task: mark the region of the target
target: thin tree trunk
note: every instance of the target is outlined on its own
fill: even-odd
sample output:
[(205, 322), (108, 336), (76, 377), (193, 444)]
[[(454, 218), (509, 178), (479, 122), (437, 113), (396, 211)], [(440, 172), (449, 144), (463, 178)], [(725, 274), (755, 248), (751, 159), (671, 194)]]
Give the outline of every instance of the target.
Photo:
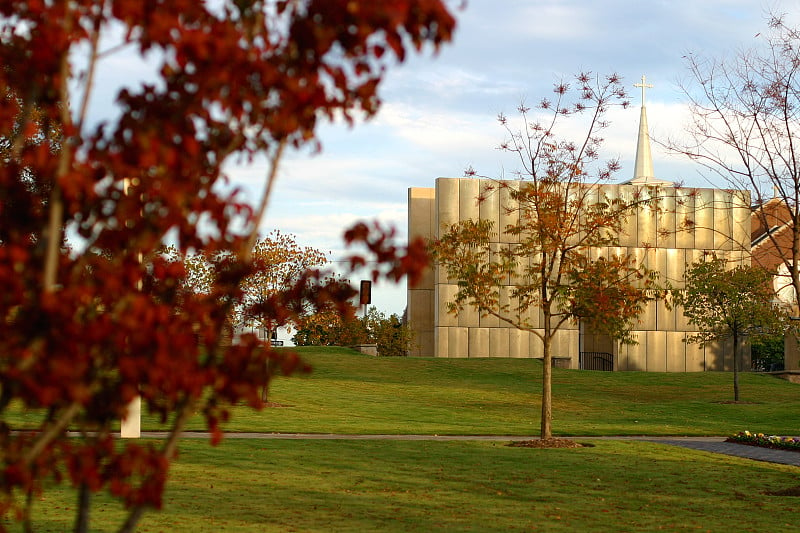
[(548, 439), (552, 438), (552, 391), (551, 387), (552, 365), (551, 343), (552, 339), (550, 328), (546, 326), (546, 330), (543, 339), (543, 358), (542, 381), (541, 421), (541, 431), (540, 435), (541, 439)]
[(33, 488), (29, 488), (26, 493), (25, 504), (23, 511), (23, 521), (22, 519), (23, 531), (25, 533), (33, 533), (32, 518), (33, 490)]
[(733, 365), (734, 387), (734, 401), (737, 402), (739, 401), (739, 387), (738, 370), (739, 364), (738, 351), (738, 334), (734, 329), (733, 338)]
[(91, 497), (91, 492), (89, 489), (87, 484), (83, 483), (79, 486), (78, 502), (78, 506), (74, 531), (77, 533), (87, 533), (89, 530), (89, 516)]

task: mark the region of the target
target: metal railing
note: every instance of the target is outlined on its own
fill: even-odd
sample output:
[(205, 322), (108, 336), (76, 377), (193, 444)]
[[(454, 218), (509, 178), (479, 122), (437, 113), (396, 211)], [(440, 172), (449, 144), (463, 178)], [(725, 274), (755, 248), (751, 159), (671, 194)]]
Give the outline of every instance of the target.
[(605, 352), (580, 352), (579, 357), (579, 361), (580, 369), (587, 370), (610, 371), (614, 371), (614, 358), (613, 354)]

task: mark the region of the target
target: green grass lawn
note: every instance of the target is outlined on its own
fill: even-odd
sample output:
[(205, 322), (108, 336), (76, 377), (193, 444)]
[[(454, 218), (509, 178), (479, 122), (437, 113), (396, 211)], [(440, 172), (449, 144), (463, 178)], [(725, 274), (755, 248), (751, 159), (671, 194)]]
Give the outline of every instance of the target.
[[(310, 375), (274, 379), (269, 400), (278, 405), (258, 412), (245, 407), (234, 407), (232, 420), (224, 427), (230, 431), (338, 433), (367, 434), (485, 434), (536, 435), (539, 430), (541, 363), (535, 360), (509, 359), (437, 359), (368, 357), (343, 348), (300, 348), (300, 353), (314, 367)], [(742, 403), (732, 405), (732, 374), (719, 372), (689, 373), (596, 372), (553, 369), (553, 432), (558, 435), (726, 435), (745, 430), (784, 435), (797, 435), (800, 430), (800, 386), (770, 376), (748, 372), (740, 375)], [(34, 420), (19, 411), (10, 414), (7, 421), (16, 428)], [(156, 420), (144, 416), (143, 429), (163, 429)], [(204, 421), (197, 417), (190, 422), (189, 430), (205, 430)]]
[[(763, 491), (798, 485), (800, 469), (644, 442), (594, 441), (595, 447), (576, 449), (551, 449), (509, 448), (498, 442), (290, 441), (227, 439), (217, 449), (200, 440), (184, 440), (180, 459), (173, 468), (162, 512), (145, 514), (139, 532), (417, 531), (689, 531), (790, 531), (797, 526), (797, 498), (767, 496)], [(70, 530), (75, 502), (72, 494), (54, 490), (35, 503), (35, 531), (60, 532)], [(93, 511), (92, 531), (115, 531), (123, 517), (119, 506), (102, 497)]]
[[(227, 430), (236, 431), (313, 432), (320, 433), (537, 434), (539, 430), (541, 375), (541, 362), (533, 360), (507, 359), (451, 359), (377, 358), (355, 354), (347, 349), (300, 349), (315, 370), (308, 376), (275, 379), (269, 400), (284, 407), (272, 407), (260, 412), (237, 408)], [(740, 377), (742, 403), (732, 405), (732, 374), (718, 372), (673, 374), (630, 372), (595, 372), (553, 369), (554, 416), (553, 431), (559, 435), (725, 435), (745, 429), (786, 435), (800, 432), (800, 386), (766, 375), (744, 372)], [(191, 429), (204, 429), (201, 419), (192, 422)]]
[[(216, 449), (203, 440), (187, 439), (181, 444), (181, 457), (172, 469), (163, 512), (146, 514), (140, 532), (179, 531), (497, 531), (650, 531), (654, 530), (753, 531), (794, 528), (798, 498), (767, 496), (764, 491), (800, 485), (800, 469), (644, 442), (596, 440), (594, 448), (543, 450), (505, 447), (503, 442), (228, 440)], [(311, 375), (275, 379), (269, 400), (278, 405), (258, 412), (236, 406), (228, 431), (536, 435), (539, 425), (541, 363), (534, 360), (373, 358), (342, 349), (302, 349), (303, 356), (315, 367)], [(800, 433), (800, 386), (765, 375), (745, 373), (741, 376), (742, 403), (732, 405), (731, 373), (659, 374), (554, 370), (554, 432), (559, 435), (727, 435), (743, 430), (789, 435)], [(35, 531), (66, 531), (74, 520), (75, 494), (55, 487), (41, 495), (34, 508)], [(105, 495), (97, 495), (92, 531), (115, 531), (122, 519), (122, 509)], [(14, 428), (30, 424), (36, 416), (17, 409), (5, 418)], [(143, 429), (162, 429), (154, 420), (144, 417)], [(191, 421), (191, 429), (204, 430), (202, 419)]]

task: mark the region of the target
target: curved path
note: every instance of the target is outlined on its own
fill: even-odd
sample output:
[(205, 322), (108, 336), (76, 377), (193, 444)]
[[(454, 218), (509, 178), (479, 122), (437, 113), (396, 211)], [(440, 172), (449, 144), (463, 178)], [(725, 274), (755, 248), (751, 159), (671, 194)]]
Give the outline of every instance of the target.
[[(609, 437), (587, 436), (569, 436), (570, 440), (637, 440), (665, 444), (762, 461), (790, 465), (800, 467), (800, 453), (792, 451), (778, 450), (725, 442), (725, 437), (663, 437), (641, 436), (613, 436)], [(393, 440), (416, 441), (506, 441), (539, 439), (539, 436), (501, 435), (429, 435), (413, 434), (409, 435), (381, 434), (362, 435), (348, 434), (279, 433), (260, 433), (232, 432), (224, 434), (226, 438), (291, 440)], [(186, 432), (183, 436), (187, 438), (210, 438), (210, 432)], [(142, 437), (155, 438), (163, 438), (168, 435), (164, 432), (142, 432)]]

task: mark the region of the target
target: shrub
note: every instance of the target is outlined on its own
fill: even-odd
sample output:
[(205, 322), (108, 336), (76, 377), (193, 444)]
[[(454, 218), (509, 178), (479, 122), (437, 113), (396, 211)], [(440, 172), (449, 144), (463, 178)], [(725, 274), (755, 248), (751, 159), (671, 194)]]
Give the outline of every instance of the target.
[(316, 345), (321, 346), (349, 346), (359, 344), (376, 344), (378, 356), (406, 356), (413, 338), (413, 333), (399, 316), (394, 314), (388, 316), (371, 306), (365, 317), (357, 318), (344, 318), (340, 315), (335, 313), (322, 313), (311, 315), (298, 325), (298, 329), (292, 340), (298, 346)]
[(751, 346), (752, 369), (758, 371), (782, 370), (784, 363), (784, 340), (783, 336), (768, 336), (770, 337), (753, 338)]

